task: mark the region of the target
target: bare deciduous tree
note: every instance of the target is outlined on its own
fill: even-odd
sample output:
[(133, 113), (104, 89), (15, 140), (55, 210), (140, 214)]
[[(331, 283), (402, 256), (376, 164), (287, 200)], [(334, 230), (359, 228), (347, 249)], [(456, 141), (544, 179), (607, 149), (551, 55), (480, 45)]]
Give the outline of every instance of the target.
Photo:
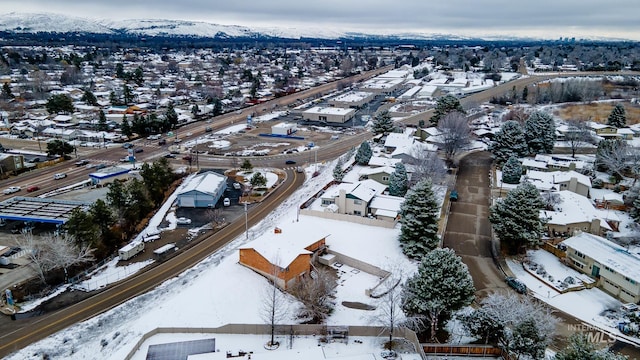
[(446, 177), (447, 173), (447, 168), (443, 161), (438, 157), (437, 153), (430, 151), (424, 151), (414, 150), (411, 155), (413, 159), (409, 162), (413, 167), (413, 172), (409, 184), (409, 188), (421, 179), (426, 178), (430, 178), (433, 184), (441, 184)]
[(67, 269), (73, 265), (92, 261), (94, 260), (93, 253), (94, 250), (87, 245), (78, 245), (73, 236), (57, 236), (50, 234), (46, 235), (40, 240), (36, 240), (31, 232), (23, 232), (21, 238), (17, 238), (16, 241), (20, 247), (28, 250), (28, 256), (31, 261), (30, 265), (35, 269), (42, 282), (46, 285), (46, 276), (49, 271), (56, 269), (63, 268), (65, 275), (65, 282), (68, 278)]
[(318, 268), (314, 267), (310, 276), (301, 279), (295, 283), (290, 292), (302, 303), (302, 307), (299, 311), (298, 316), (309, 320), (314, 323), (322, 323), (331, 312), (333, 306), (331, 300), (335, 287), (335, 280), (328, 270), (322, 267)]
[(575, 157), (575, 153), (579, 148), (589, 144), (593, 144), (594, 140), (590, 129), (588, 123), (589, 119), (571, 119), (567, 121), (568, 131), (564, 134), (565, 140), (569, 145), (571, 149), (572, 153), (572, 157)]
[(472, 132), (470, 127), (464, 114), (457, 112), (451, 112), (443, 117), (438, 124), (438, 129), (441, 134), (439, 135), (441, 148), (445, 154), (445, 157), (448, 162), (452, 162), (457, 152), (470, 144), (472, 136)]
[(276, 284), (275, 280), (282, 269), (276, 265), (272, 265), (271, 278), (268, 278), (269, 285), (263, 289), (263, 300), (261, 305), (260, 314), (261, 318), (271, 327), (271, 337), (270, 341), (267, 345), (270, 347), (274, 347), (278, 345), (275, 340), (275, 326), (280, 322), (284, 320), (288, 311), (288, 303), (285, 297)]

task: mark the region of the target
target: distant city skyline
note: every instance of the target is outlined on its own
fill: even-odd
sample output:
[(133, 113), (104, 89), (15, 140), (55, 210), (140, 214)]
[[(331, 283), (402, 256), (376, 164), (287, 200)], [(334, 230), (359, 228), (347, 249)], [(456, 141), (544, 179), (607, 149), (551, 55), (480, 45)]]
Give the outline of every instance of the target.
[(322, 1), (276, 0), (260, 1), (238, 0), (233, 1), (201, 0), (40, 0), (5, 1), (2, 5), (2, 13), (17, 12), (39, 13), (48, 12), (83, 18), (120, 20), (129, 19), (163, 19), (201, 21), (225, 25), (236, 25), (252, 27), (303, 28), (307, 27), (322, 28), (329, 30), (362, 32), (378, 34), (396, 34), (408, 32), (487, 37), (530, 37), (547, 39), (568, 38), (611, 38), (640, 40), (640, 0), (626, 0), (597, 1), (591, 0), (540, 0), (536, 1), (472, 0), (400, 0), (391, 2), (378, 0), (326, 0)]

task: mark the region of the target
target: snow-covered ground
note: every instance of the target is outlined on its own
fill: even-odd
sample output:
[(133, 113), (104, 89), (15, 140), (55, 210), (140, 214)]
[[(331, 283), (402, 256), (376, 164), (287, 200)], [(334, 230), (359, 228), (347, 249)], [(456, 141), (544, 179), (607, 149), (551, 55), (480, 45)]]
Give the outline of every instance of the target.
[[(326, 240), (331, 249), (385, 269), (400, 267), (414, 271), (416, 266), (403, 256), (397, 241), (399, 230), (374, 228), (343, 222), (298, 215), (296, 207), (332, 179), (333, 163), (319, 166), (320, 175), (314, 178), (310, 176), (316, 167), (312, 165), (307, 171), (307, 183), (270, 215), (250, 230), (255, 237), (247, 240), (243, 234), (222, 249), (187, 271), (166, 282), (150, 292), (133, 299), (101, 315), (77, 324), (11, 355), (8, 359), (24, 359), (36, 354), (47, 354), (50, 359), (123, 359), (133, 348), (142, 335), (158, 327), (216, 327), (229, 323), (264, 323), (260, 315), (261, 292), (268, 284), (263, 277), (238, 264), (238, 249), (279, 227), (285, 230), (296, 221), (297, 228), (324, 229), (330, 234)], [(351, 301), (375, 304), (374, 300), (364, 295), (365, 289), (375, 286), (379, 278), (346, 266), (341, 268), (335, 303), (337, 308), (327, 321), (328, 325), (374, 325), (374, 311), (356, 310), (342, 306), (341, 301)], [(380, 354), (379, 339), (369, 339), (365, 344), (350, 345), (337, 350), (325, 349), (325, 356), (332, 352), (338, 357), (344, 354), (350, 359), (372, 358), (372, 353)], [(311, 339), (313, 350), (305, 350), (304, 341), (294, 341), (294, 350), (275, 358), (314, 358), (318, 346), (316, 340)], [(149, 228), (139, 235), (156, 232), (163, 218), (171, 219), (172, 196), (150, 222)], [(261, 350), (265, 340), (259, 337), (255, 345), (229, 345), (231, 350), (235, 347), (250, 350)], [(294, 311), (290, 311), (283, 323), (296, 323)], [(113, 274), (110, 266), (100, 272), (102, 278), (108, 278)], [(154, 337), (147, 342), (163, 343), (166, 339)], [(298, 305), (295, 299), (288, 298), (292, 310)], [(136, 357), (142, 359), (146, 351), (146, 344)], [(182, 335), (167, 335), (173, 342)], [(87, 281), (100, 283), (97, 277)], [(403, 354), (403, 358), (413, 358)]]

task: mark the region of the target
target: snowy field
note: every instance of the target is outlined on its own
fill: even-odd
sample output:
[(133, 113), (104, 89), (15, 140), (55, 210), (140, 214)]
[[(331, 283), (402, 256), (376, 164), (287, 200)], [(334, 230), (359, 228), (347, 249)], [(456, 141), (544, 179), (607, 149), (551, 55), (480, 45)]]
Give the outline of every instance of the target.
[[(8, 359), (28, 359), (34, 354), (48, 354), (50, 359), (122, 359), (131, 351), (142, 335), (158, 327), (216, 327), (229, 323), (264, 323), (260, 316), (261, 294), (268, 284), (262, 276), (238, 264), (238, 248), (244, 247), (264, 234), (271, 233), (276, 225), (286, 231), (298, 219), (297, 227), (313, 229), (322, 228), (328, 232), (327, 243), (331, 249), (385, 269), (402, 267), (409, 272), (415, 271), (415, 265), (403, 256), (397, 241), (399, 230), (374, 228), (350, 223), (297, 215), (296, 207), (332, 179), (333, 163), (317, 167), (321, 172), (320, 176), (313, 178), (309, 174), (316, 166), (307, 169), (307, 183), (288, 199), (270, 216), (249, 231), (257, 237), (246, 240), (243, 234), (218, 252), (187, 271), (166, 282), (150, 292), (133, 299), (103, 314), (68, 328), (12, 355)], [(372, 299), (365, 296), (364, 291), (377, 283), (380, 279), (369, 274), (344, 267), (340, 277), (336, 297), (336, 309), (327, 321), (327, 325), (376, 325), (373, 320), (375, 311), (357, 310), (341, 306), (342, 301), (356, 301), (375, 305)], [(349, 355), (348, 359), (372, 359), (372, 349), (370, 345), (358, 344), (335, 352), (335, 356)], [(171, 219), (171, 205), (175, 199), (173, 195), (150, 222), (149, 228), (140, 235), (162, 231), (158, 227), (163, 218)], [(317, 341), (313, 340), (313, 350), (295, 356), (282, 354), (282, 359), (291, 358), (313, 359), (318, 348)], [(288, 317), (283, 323), (297, 323), (291, 310)], [(289, 305), (293, 310), (299, 305), (295, 299), (288, 298)], [(105, 268), (100, 276), (107, 277), (109, 270)], [(257, 350), (263, 346), (259, 340), (257, 346), (251, 346)], [(372, 344), (381, 339), (372, 339), (367, 342)], [(169, 227), (175, 227), (175, 217)], [(164, 342), (153, 337), (150, 341)], [(178, 337), (169, 335), (173, 342)], [(402, 359), (412, 359), (404, 354)], [(138, 353), (146, 353), (146, 348)]]

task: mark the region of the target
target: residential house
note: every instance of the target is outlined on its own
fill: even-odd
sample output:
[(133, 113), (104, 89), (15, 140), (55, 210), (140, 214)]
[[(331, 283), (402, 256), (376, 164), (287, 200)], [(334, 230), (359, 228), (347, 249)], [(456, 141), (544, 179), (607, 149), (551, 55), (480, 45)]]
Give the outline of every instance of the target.
[(395, 171), (395, 168), (388, 166), (381, 167), (366, 167), (358, 172), (359, 178), (361, 180), (369, 179), (374, 180), (384, 185), (388, 185), (390, 178), (391, 174)]
[(383, 145), (386, 153), (393, 153), (396, 149), (401, 148), (411, 148), (415, 140), (414, 140), (413, 136), (409, 133), (391, 133), (387, 135)]
[(558, 170), (561, 171), (580, 170), (586, 167), (587, 163), (581, 160), (576, 159), (570, 156), (560, 155), (547, 155), (539, 154), (532, 158), (526, 158), (522, 160), (522, 168), (529, 170), (552, 171)]
[(179, 207), (192, 207), (199, 208), (214, 207), (223, 195), (227, 187), (226, 176), (210, 171), (208, 171), (197, 175), (188, 181), (177, 193), (177, 203)]
[(239, 263), (273, 281), (280, 288), (284, 290), (291, 288), (298, 280), (310, 275), (315, 254), (323, 253), (326, 247), (325, 242), (327, 234), (319, 235), (317, 230), (307, 228), (299, 229), (303, 223), (293, 223), (289, 228), (275, 228), (273, 233), (264, 234), (239, 250)]
[(321, 197), (323, 206), (331, 206), (337, 213), (364, 216), (371, 214), (370, 208), (370, 204), (375, 195), (379, 195), (385, 190), (387, 186), (370, 179), (352, 183), (342, 183), (328, 189)]
[(590, 197), (591, 183), (591, 179), (587, 176), (572, 170), (570, 171), (558, 171), (548, 172), (536, 170), (529, 170), (523, 177), (524, 180), (528, 181), (541, 191), (558, 191), (567, 190), (586, 197)]
[(596, 135), (601, 137), (604, 138), (615, 138), (619, 137), (618, 133), (618, 129), (615, 127), (610, 125), (597, 123), (593, 122), (589, 122), (589, 126), (594, 132), (595, 130)]
[(570, 265), (580, 271), (596, 279), (599, 287), (626, 303), (640, 303), (640, 256), (630, 252), (626, 249), (602, 237), (586, 233), (581, 233), (562, 242), (566, 247), (566, 253)]
[(564, 190), (556, 192), (548, 192), (541, 194), (544, 201), (550, 196), (558, 196), (559, 203), (555, 206), (554, 211), (544, 210), (540, 210), (540, 217), (545, 220), (545, 226), (549, 236), (555, 242), (559, 241), (572, 235), (577, 232), (585, 232), (601, 236), (604, 236), (607, 232), (615, 230), (610, 223), (611, 221), (616, 227), (619, 222), (614, 216), (616, 215), (596, 208), (592, 205), (590, 200), (585, 197), (569, 191)]
[(373, 217), (379, 220), (394, 222), (398, 220), (400, 216), (401, 210), (401, 206), (405, 199), (401, 197), (380, 194), (375, 196), (372, 200), (369, 206), (369, 210)]

